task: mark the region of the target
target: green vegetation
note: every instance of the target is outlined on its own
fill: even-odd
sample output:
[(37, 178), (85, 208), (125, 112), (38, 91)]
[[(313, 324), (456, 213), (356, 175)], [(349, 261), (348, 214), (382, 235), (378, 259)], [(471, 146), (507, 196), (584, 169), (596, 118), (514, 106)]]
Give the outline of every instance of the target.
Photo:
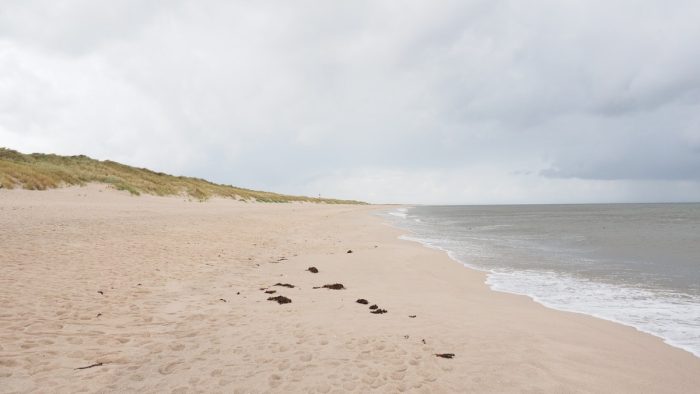
[(214, 196), (226, 197), (246, 201), (252, 201), (282, 203), (299, 201), (306, 202), (337, 204), (363, 204), (357, 201), (312, 198), (303, 196), (292, 196), (245, 189), (227, 185), (216, 184), (202, 179), (164, 174), (146, 169), (133, 167), (107, 160), (102, 162), (83, 155), (75, 156), (63, 156), (51, 154), (26, 154), (0, 147), (0, 188), (11, 189), (17, 187), (33, 190), (42, 190), (71, 185), (84, 185), (91, 182), (108, 184), (116, 189), (127, 191), (133, 195), (148, 194), (163, 196), (184, 194), (199, 200), (205, 200)]

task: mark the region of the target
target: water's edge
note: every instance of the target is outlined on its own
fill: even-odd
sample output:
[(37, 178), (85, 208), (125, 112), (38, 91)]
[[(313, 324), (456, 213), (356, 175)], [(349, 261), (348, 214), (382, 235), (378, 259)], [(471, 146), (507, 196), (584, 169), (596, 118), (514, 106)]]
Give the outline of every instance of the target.
[[(657, 333), (642, 328), (629, 323), (591, 312), (574, 309), (563, 308), (549, 303), (535, 295), (508, 289), (499, 288), (497, 284), (493, 281), (493, 276), (497, 274), (496, 272), (471, 265), (461, 260), (457, 257), (455, 252), (433, 244), (420, 238), (410, 228), (402, 227), (397, 223), (393, 223), (389, 220), (384, 220), (385, 223), (391, 227), (405, 233), (399, 236), (398, 239), (417, 243), (424, 247), (443, 252), (452, 260), (466, 268), (487, 274), (484, 283), (489, 289), (493, 291), (524, 296), (541, 305), (553, 310), (584, 315), (632, 328), (641, 333), (648, 334), (660, 339), (666, 344), (674, 348), (685, 351), (700, 359), (700, 354), (689, 348)], [(383, 214), (406, 219), (406, 214), (403, 212), (397, 212), (394, 207), (394, 210), (388, 211), (382, 211)], [(404, 206), (400, 208), (408, 209), (413, 208), (410, 206)]]

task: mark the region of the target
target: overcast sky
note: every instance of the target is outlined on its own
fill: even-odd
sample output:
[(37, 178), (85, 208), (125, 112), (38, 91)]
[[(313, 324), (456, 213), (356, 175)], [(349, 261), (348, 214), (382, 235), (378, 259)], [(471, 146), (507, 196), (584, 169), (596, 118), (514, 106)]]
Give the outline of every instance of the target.
[(0, 145), (25, 152), (79, 154), (251, 188), (288, 193), (354, 198), (374, 202), (429, 203), (522, 203), (660, 201), (700, 201), (700, 2), (696, 0), (386, 1), (145, 1), (0, 0)]

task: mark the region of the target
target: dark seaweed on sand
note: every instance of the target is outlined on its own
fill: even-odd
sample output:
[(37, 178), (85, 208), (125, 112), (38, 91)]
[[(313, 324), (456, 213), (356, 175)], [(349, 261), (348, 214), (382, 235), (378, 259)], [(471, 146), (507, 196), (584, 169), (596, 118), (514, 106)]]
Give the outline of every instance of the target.
[(275, 301), (279, 303), (277, 304), (285, 304), (293, 302), (289, 298), (282, 296), (277, 296), (275, 297), (270, 297), (266, 300), (273, 301)]
[(327, 284), (321, 287), (334, 290), (338, 290), (345, 289), (344, 285), (339, 283), (334, 283), (336, 284)]

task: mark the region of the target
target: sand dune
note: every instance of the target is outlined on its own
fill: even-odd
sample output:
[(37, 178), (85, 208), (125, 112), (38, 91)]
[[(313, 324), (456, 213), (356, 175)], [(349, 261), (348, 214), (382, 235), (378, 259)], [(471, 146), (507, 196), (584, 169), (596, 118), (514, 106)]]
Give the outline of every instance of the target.
[[(700, 387), (700, 359), (633, 329), (580, 315), (549, 310), (523, 297), (493, 292), (483, 285), (484, 275), (461, 267), (441, 253), (397, 238), (401, 233), (370, 214), (379, 207), (299, 204), (255, 204), (215, 199), (202, 204), (174, 197), (132, 196), (95, 185), (46, 191), (0, 190), (0, 392), (321, 392), (690, 392)], [(267, 298), (286, 296), (292, 303), (280, 304)], [(374, 304), (388, 313), (371, 314), (369, 307)], [(345, 289), (335, 290), (321, 286), (341, 283)], [(435, 356), (454, 352), (454, 359)], [(366, 298), (368, 305), (355, 302)]]

